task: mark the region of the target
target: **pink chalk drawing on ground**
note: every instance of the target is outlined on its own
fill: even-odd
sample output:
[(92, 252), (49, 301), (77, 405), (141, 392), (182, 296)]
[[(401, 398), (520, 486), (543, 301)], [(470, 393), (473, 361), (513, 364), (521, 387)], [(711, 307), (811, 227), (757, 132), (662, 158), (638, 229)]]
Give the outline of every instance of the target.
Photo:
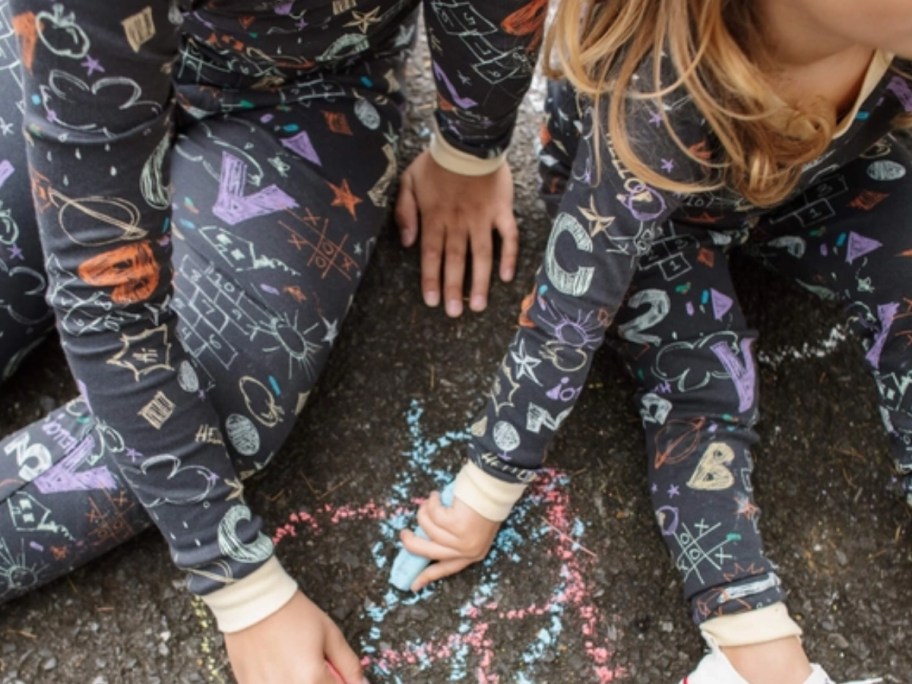
[[(396, 671), (402, 668), (421, 671), (449, 669), (449, 681), (500, 684), (503, 680), (494, 667), (497, 654), (509, 649), (515, 662), (509, 680), (518, 684), (533, 684), (543, 654), (561, 641), (581, 650), (591, 667), (593, 683), (610, 684), (626, 673), (612, 662), (613, 654), (607, 635), (608, 619), (595, 602), (590, 570), (598, 559), (580, 543), (586, 531), (585, 523), (573, 515), (569, 492), (569, 476), (547, 469), (504, 524), (490, 553), (482, 563), (481, 578), (471, 596), (458, 607), (451, 632), (436, 639), (398, 643), (383, 630), (385, 621), (399, 608), (420, 603), (433, 610), (436, 590), (433, 585), (417, 594), (399, 592), (390, 586), (380, 601), (367, 601), (362, 616), (372, 625), (358, 645), (371, 682), (404, 683)], [(377, 522), (381, 539), (370, 549), (377, 571), (385, 575), (398, 548), (398, 532), (412, 523), (421, 495), (427, 494), (427, 476), (442, 487), (453, 476), (449, 470), (433, 464), (434, 456), (450, 446), (468, 440), (467, 432), (448, 432), (435, 440), (425, 439), (420, 424), (421, 404), (414, 400), (406, 416), (412, 447), (402, 455), (408, 460), (387, 501), (337, 506), (327, 503), (313, 509), (291, 512), (272, 536), (277, 545), (300, 532), (313, 538), (344, 522)], [(551, 573), (549, 595), (528, 596), (530, 602), (506, 607), (502, 579), (509, 577), (509, 564), (522, 560), (523, 554), (529, 555)], [(524, 643), (497, 644), (491, 634), (495, 626), (505, 624), (532, 626), (534, 635)], [(514, 586), (507, 593), (522, 591)]]

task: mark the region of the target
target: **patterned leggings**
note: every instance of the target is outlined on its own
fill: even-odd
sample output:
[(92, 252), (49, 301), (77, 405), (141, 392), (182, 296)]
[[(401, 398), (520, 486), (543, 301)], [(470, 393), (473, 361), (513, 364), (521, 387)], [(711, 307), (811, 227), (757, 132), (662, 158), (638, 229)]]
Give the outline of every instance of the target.
[[(311, 98), (295, 102), (270, 102), (268, 91), (248, 93), (255, 106), (205, 118), (181, 117), (172, 156), (174, 300), (182, 343), (206, 375), (190, 378), (213, 402), (233, 448), (236, 469), (242, 477), (264, 467), (285, 440), (327, 358), (380, 231), (388, 217), (389, 192), (396, 177), (396, 144), (402, 123), (404, 53), (394, 53), (365, 63), (342, 76), (325, 75)], [(123, 479), (110, 454), (124, 449), (117, 434), (95, 419), (83, 400), (77, 399), (0, 442), (0, 601), (8, 600), (70, 571), (150, 526), (150, 519)], [(44, 300), (47, 278), (36, 231), (21, 128), (22, 115), (13, 97), (0, 99), (0, 369), (7, 378), (24, 354), (47, 334), (53, 323)], [(9, 94), (19, 88), (17, 62), (0, 65), (0, 90)], [(178, 87), (179, 100), (189, 110), (214, 91)], [(80, 319), (78, 306), (58, 324), (73, 331), (105, 321)], [(239, 197), (231, 188), (244, 187), (244, 177), (257, 178), (261, 196)], [(199, 441), (222, 439), (216, 430), (196, 436)], [(218, 102), (208, 101), (194, 111), (218, 111)], [(1, 54), (11, 60), (18, 49), (12, 41)], [(362, 125), (339, 129), (354, 114)], [(312, 132), (310, 137), (288, 135), (296, 130)], [(3, 21), (9, 29), (6, 3), (2, 3)], [(11, 31), (2, 40), (16, 41)], [(47, 467), (47, 453), (56, 467)]]
[[(912, 188), (912, 157), (905, 141), (888, 136), (851, 164), (827, 175), (799, 196), (769, 212), (748, 229), (712, 232), (705, 226), (670, 222), (650, 253), (640, 262), (625, 304), (617, 314), (615, 332), (638, 387), (637, 400), (645, 429), (651, 497), (663, 538), (682, 577), (695, 622), (759, 607), (784, 599), (785, 592), (770, 560), (765, 556), (758, 527), (759, 509), (752, 494), (750, 446), (757, 442), (757, 374), (752, 352), (757, 333), (748, 328), (732, 283), (728, 259), (733, 249), (742, 251), (825, 299), (839, 300), (846, 307), (850, 326), (864, 344), (866, 366), (878, 386), (881, 414), (891, 442), (895, 465), (907, 488), (907, 502), (912, 503), (912, 298), (908, 198)], [(563, 85), (553, 84), (548, 99), (550, 141), (544, 149), (542, 194), (549, 207), (555, 208), (566, 182), (576, 143), (576, 102)]]

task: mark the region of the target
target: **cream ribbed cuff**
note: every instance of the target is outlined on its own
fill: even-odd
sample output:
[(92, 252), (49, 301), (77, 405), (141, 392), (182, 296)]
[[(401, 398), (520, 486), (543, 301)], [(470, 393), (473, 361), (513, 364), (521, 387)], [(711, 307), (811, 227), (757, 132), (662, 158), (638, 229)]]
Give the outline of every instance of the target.
[(227, 633), (240, 631), (261, 621), (276, 612), (290, 600), (298, 588), (297, 583), (286, 572), (274, 555), (259, 568), (249, 575), (209, 594), (200, 597), (212, 611), (220, 631)]
[(528, 485), (520, 483), (512, 483), (501, 480), (487, 473), (472, 462), (467, 462), (461, 469), (456, 478), (454, 488), (454, 496), (484, 517), (491, 521), (500, 522), (507, 518), (513, 506), (521, 497)]
[(440, 132), (435, 120), (433, 126), (434, 131), (428, 149), (433, 159), (442, 167), (454, 173), (470, 176), (480, 176), (489, 174), (498, 170), (506, 162), (506, 152), (502, 153), (496, 157), (483, 159), (460, 150), (448, 143)]
[(769, 606), (740, 613), (712, 618), (699, 625), (705, 639), (722, 647), (732, 647), (764, 643), (791, 636), (799, 637), (803, 634), (800, 626), (789, 616), (786, 604), (779, 602)]

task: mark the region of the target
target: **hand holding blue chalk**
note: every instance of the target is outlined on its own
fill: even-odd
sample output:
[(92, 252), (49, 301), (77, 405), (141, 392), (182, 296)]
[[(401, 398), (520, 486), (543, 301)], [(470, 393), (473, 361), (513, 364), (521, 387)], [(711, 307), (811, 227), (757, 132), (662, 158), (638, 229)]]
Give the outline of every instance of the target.
[[(419, 574), (430, 564), (430, 560), (424, 557), (413, 554), (403, 547), (393, 561), (390, 576), (390, 583), (395, 587), (403, 591), (408, 591)], [(452, 505), (453, 501), (454, 481), (451, 481), (441, 492), (441, 502), (448, 507)], [(415, 530), (416, 536), (429, 539), (419, 525)]]

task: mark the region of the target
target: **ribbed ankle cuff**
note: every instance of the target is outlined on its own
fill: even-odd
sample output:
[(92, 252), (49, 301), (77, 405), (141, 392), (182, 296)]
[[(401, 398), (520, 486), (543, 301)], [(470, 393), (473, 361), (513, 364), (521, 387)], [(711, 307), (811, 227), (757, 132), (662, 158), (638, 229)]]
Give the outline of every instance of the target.
[(791, 636), (800, 637), (803, 632), (790, 616), (784, 603), (779, 602), (768, 606), (740, 613), (711, 618), (700, 625), (701, 632), (706, 640), (721, 647), (740, 646), (763, 643)]

